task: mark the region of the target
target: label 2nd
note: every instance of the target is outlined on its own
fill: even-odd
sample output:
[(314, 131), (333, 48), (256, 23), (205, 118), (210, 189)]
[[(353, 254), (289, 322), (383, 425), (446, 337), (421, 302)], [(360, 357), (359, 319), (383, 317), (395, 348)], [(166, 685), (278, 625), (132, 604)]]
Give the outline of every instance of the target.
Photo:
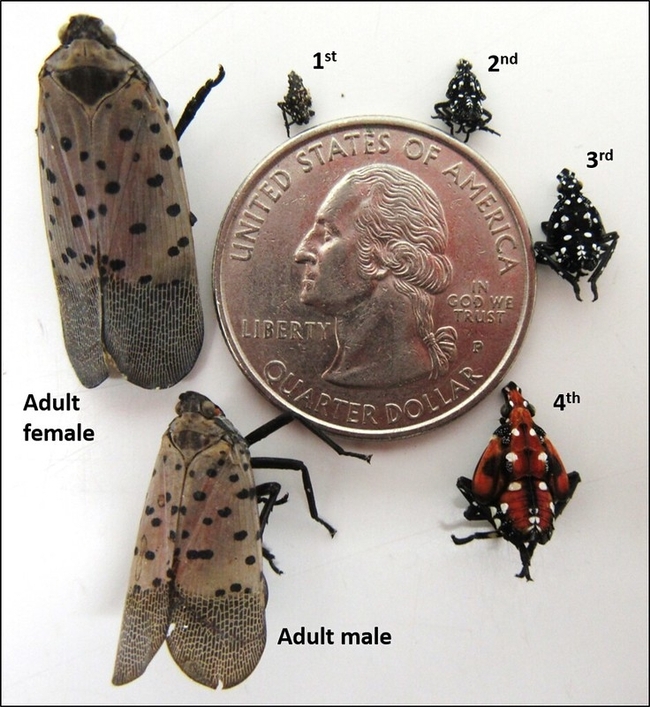
[(518, 65), (518, 54), (516, 51), (512, 56), (502, 55), (503, 56), (493, 55), (487, 56), (491, 63), (488, 69), (489, 72), (500, 72), (500, 66), (514, 65)]

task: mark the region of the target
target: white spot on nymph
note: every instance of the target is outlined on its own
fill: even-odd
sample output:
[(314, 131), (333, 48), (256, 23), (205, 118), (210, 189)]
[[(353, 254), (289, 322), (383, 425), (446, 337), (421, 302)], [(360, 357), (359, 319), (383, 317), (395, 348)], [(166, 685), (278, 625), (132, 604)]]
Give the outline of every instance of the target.
[(517, 454), (513, 452), (509, 452), (506, 456), (505, 458), (509, 461), (514, 463), (518, 458)]
[(507, 512), (509, 508), (509, 504), (505, 503), (501, 503), (503, 504), (500, 504), (500, 509), (503, 514), (507, 513)]
[(548, 457), (547, 453), (545, 452), (540, 452), (539, 456), (538, 454), (538, 459), (543, 462), (546, 462)]
[(549, 508), (550, 508), (552, 514), (555, 515), (555, 504), (551, 501), (549, 504)]
[(502, 523), (500, 519), (498, 518), (494, 518), (493, 520), (495, 528), (498, 529), (501, 527)]
[(533, 436), (537, 436), (537, 433), (534, 428), (531, 428), (530, 431), (530, 435)]
[(529, 519), (529, 523), (532, 525), (538, 525), (540, 520), (538, 516), (530, 516)]
[(547, 485), (544, 481), (540, 481), (538, 487), (539, 489), (543, 491), (547, 491), (548, 490), (548, 486)]
[(489, 509), (493, 518), (497, 513), (497, 508), (493, 506), (490, 506)]
[(508, 491), (517, 491), (521, 490), (522, 486), (520, 482), (516, 481), (514, 481), (510, 483), (508, 487)]
[(520, 434), (519, 430), (516, 428), (512, 428), (511, 430), (511, 434), (514, 436), (519, 436)]
[(570, 241), (572, 239), (572, 235), (570, 234), (568, 234), (563, 237), (563, 240), (568, 241)]

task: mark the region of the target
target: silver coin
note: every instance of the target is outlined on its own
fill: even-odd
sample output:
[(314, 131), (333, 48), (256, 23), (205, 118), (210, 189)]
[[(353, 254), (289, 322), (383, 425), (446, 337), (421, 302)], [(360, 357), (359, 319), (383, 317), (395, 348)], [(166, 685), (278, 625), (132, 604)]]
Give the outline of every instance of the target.
[(535, 263), (529, 230), (515, 198), (496, 172), (472, 149), (436, 129), (407, 120), (381, 117), (362, 117), (337, 121), (306, 131), (275, 150), (251, 174), (236, 193), (223, 219), (215, 249), (213, 276), (217, 314), (229, 348), (244, 373), (272, 403), (307, 418), (330, 432), (356, 437), (388, 439), (413, 435), (449, 422), (483, 399), (499, 382), (519, 350), (534, 305)]

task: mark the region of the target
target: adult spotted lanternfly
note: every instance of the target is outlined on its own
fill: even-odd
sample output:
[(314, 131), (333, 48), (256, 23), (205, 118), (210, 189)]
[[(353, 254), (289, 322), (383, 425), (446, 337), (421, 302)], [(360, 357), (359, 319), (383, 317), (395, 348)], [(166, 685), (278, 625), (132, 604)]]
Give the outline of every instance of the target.
[(492, 118), (492, 114), (481, 106), (486, 97), (483, 93), (478, 79), (471, 70), (472, 66), (470, 62), (461, 58), (457, 65), (457, 72), (450, 82), (446, 94), (448, 101), (437, 103), (434, 107), (436, 114), (432, 119), (441, 119), (450, 129), (452, 136), (454, 132), (454, 125), (458, 126), (457, 133), (465, 133), (465, 142), (469, 140), (469, 135), (477, 130), (483, 130), (498, 135), (499, 133), (490, 128), (486, 127)]
[(304, 85), (302, 78), (292, 70), (288, 75), (289, 87), (288, 92), (283, 101), (278, 103), (283, 115), (283, 118), (288, 137), (290, 137), (290, 126), (296, 124), (301, 125), (305, 125), (309, 123), (310, 119), (315, 113), (311, 109), (312, 101), (309, 91)]
[[(163, 437), (141, 520), (129, 583), (113, 680), (119, 686), (140, 676), (165, 640), (176, 663), (190, 677), (205, 686), (229, 688), (241, 682), (255, 669), (264, 649), (266, 636), (265, 615), (267, 588), (262, 571), (262, 557), (266, 557), (274, 570), (273, 557), (261, 544), (261, 536), (272, 508), (288, 498), (278, 499), (281, 485), (274, 483), (255, 485), (252, 468), (300, 469), (311, 515), (334, 535), (336, 531), (318, 516), (308, 469), (300, 460), (250, 457), (249, 446), (295, 419), (286, 412), (243, 438), (225, 417), (222, 411), (203, 395), (189, 391), (181, 395), (176, 408), (177, 415)], [(345, 451), (316, 428), (302, 422), (339, 453), (370, 461), (370, 457)], [(258, 515), (258, 503), (264, 504)]]
[(542, 222), (541, 226), (548, 242), (538, 241), (534, 245), (537, 262), (547, 265), (572, 285), (576, 298), (581, 301), (579, 279), (591, 273), (588, 281), (591, 285), (594, 301), (598, 298), (597, 281), (613, 254), (619, 237), (616, 232), (607, 233), (602, 223), (599, 212), (582, 193), (582, 184), (571, 171), (565, 168), (558, 176), (558, 201), (553, 210), (548, 221)]
[(146, 388), (170, 387), (184, 377), (193, 367), (203, 341), (203, 318), (198, 288), (189, 205), (177, 140), (213, 86), (223, 78), (223, 71), (200, 90), (188, 106), (174, 132), (167, 111), (167, 105), (142, 67), (116, 44), (114, 33), (97, 18), (78, 14), (60, 32), (61, 46), (46, 60), (39, 76), (40, 87), (38, 139), (44, 212), (67, 352), (79, 379), (87, 387), (99, 386), (113, 367), (133, 383)]
[(467, 520), (487, 520), (494, 527), (493, 531), (477, 532), (465, 538), (451, 537), (456, 544), (463, 544), (478, 539), (502, 537), (516, 546), (520, 553), (523, 568), (517, 576), (531, 580), (529, 569), (533, 553), (537, 545), (548, 543), (554, 530), (554, 522), (571, 498), (580, 479), (578, 472), (567, 473), (559, 456), (543, 429), (533, 423), (534, 407), (522, 397), (521, 389), (511, 381), (503, 390), (506, 402), (501, 409), (500, 424), (478, 463), (472, 480), (460, 476), (456, 485), (470, 504), (465, 513)]

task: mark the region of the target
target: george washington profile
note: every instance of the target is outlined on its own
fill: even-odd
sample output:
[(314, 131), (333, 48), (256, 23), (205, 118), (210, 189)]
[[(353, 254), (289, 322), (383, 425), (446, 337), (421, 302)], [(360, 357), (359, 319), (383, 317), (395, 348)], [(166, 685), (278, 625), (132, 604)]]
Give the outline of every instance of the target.
[(448, 230), (441, 203), (434, 191), (421, 179), (405, 169), (387, 164), (374, 164), (351, 171), (334, 185), (317, 211), (313, 226), (303, 237), (294, 254), (295, 261), (303, 266), (300, 301), (334, 317), (337, 347), (334, 359), (322, 375), (325, 380), (341, 386), (374, 388), (391, 387), (426, 377), (434, 379), (446, 373), (457, 352), (456, 346), (457, 332), (451, 325), (436, 328), (434, 318), (434, 296), (444, 291), (451, 283), (452, 265), (445, 253), (448, 240)]

